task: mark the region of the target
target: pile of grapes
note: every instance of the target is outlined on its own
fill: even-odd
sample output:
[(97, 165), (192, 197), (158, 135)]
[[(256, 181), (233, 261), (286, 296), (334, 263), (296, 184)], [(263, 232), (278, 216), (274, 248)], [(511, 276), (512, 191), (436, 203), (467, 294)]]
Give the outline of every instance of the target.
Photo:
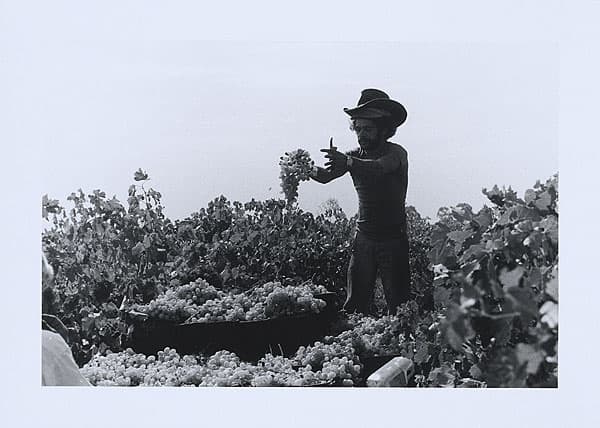
[(223, 296), (223, 292), (210, 285), (202, 279), (197, 279), (196, 281), (168, 289), (162, 294), (147, 304), (143, 305), (139, 304), (132, 305), (133, 310), (147, 314), (152, 318), (175, 322), (182, 322), (194, 314), (198, 306)]
[(311, 160), (310, 155), (306, 150), (298, 149), (290, 152), (286, 152), (284, 156), (281, 157), (279, 163), (281, 168), (280, 177), (282, 190), (288, 203), (292, 203), (296, 201), (298, 194), (298, 186), (300, 182), (309, 180), (310, 173), (314, 165), (314, 161)]
[(98, 354), (80, 369), (81, 373), (92, 385), (101, 386), (181, 386), (187, 384), (193, 384), (198, 381), (200, 367), (196, 358), (192, 356), (179, 356), (176, 351), (168, 348), (158, 352), (157, 356), (148, 356), (136, 353), (129, 348), (125, 351), (116, 353), (107, 352), (104, 356)]
[(309, 283), (296, 286), (283, 286), (278, 282), (269, 282), (250, 290), (250, 293), (229, 294), (217, 300), (210, 300), (199, 306), (189, 322), (241, 321), (253, 321), (305, 313), (319, 313), (325, 308), (326, 302), (313, 296), (326, 291), (323, 286), (319, 286)]
[[(224, 350), (219, 351), (207, 358), (190, 355), (180, 356), (174, 349), (166, 348), (155, 356), (147, 356), (135, 353), (130, 349), (123, 352), (97, 355), (80, 370), (92, 385), (104, 386), (309, 386), (328, 384), (339, 386), (354, 386), (361, 378), (361, 358), (379, 355), (399, 355), (404, 336), (398, 333), (399, 316), (387, 316), (380, 318), (358, 315), (349, 315), (339, 334), (325, 337), (309, 346), (301, 346), (290, 358), (267, 354), (256, 363), (244, 362), (234, 353)], [(269, 283), (252, 290), (259, 296), (270, 296), (284, 288), (277, 283)]]
[(259, 361), (258, 366), (262, 369), (259, 374), (252, 382), (252, 386), (312, 386), (322, 384), (328, 384), (340, 386), (353, 386), (360, 376), (361, 368), (360, 364), (354, 364), (344, 356), (333, 356), (323, 363), (322, 367), (316, 369), (309, 364), (303, 365), (298, 365), (295, 358), (291, 359), (280, 356), (275, 356), (268, 354)]
[(291, 285), (284, 286), (279, 282), (268, 282), (252, 289), (246, 293), (233, 294), (218, 290), (201, 279), (194, 282), (169, 289), (154, 300), (144, 305), (133, 305), (132, 309), (147, 314), (152, 318), (176, 322), (185, 322), (254, 321), (306, 313), (319, 313), (326, 307), (326, 302), (313, 296), (327, 291), (325, 287), (309, 282), (295, 286)]
[(316, 285), (309, 283), (296, 286), (289, 285), (284, 287), (278, 282), (270, 282), (252, 290), (252, 294), (253, 298), (259, 301), (264, 301), (264, 313), (265, 317), (270, 318), (305, 313), (319, 313), (325, 308), (326, 304), (323, 300), (314, 298), (314, 294), (323, 293), (327, 291), (324, 286)]
[(323, 340), (327, 343), (338, 343), (354, 350), (357, 355), (361, 357), (366, 357), (392, 355), (397, 355), (401, 353), (401, 346), (404, 341), (404, 337), (400, 330), (400, 318), (396, 315), (388, 315), (378, 318), (357, 314), (349, 314), (343, 326), (339, 327), (340, 332), (335, 336), (328, 336)]
[(295, 360), (269, 354), (260, 359), (256, 364), (241, 361), (237, 355), (225, 350), (219, 351), (205, 359), (191, 355), (180, 356), (174, 349), (166, 348), (155, 356), (147, 356), (135, 353), (130, 348), (122, 352), (96, 356), (81, 369), (81, 373), (92, 385), (99, 386), (254, 386), (258, 387), (271, 386), (313, 386), (326, 383), (344, 386), (353, 386), (360, 373), (361, 365), (353, 363), (347, 356), (328, 356), (319, 369), (315, 370), (309, 365), (297, 366)]
[(341, 341), (337, 341), (330, 337), (323, 342), (317, 341), (312, 345), (299, 347), (296, 353), (292, 358), (294, 364), (317, 372), (328, 381), (345, 386), (353, 386), (361, 371), (361, 367), (359, 359), (351, 345), (346, 344)]

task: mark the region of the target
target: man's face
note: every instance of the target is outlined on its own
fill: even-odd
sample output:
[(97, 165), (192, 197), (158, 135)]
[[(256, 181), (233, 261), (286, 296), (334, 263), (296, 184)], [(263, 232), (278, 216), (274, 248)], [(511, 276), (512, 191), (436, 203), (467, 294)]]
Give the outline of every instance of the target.
[(375, 121), (368, 119), (364, 119), (358, 118), (353, 120), (353, 129), (357, 136), (359, 145), (363, 149), (371, 149), (377, 146), (380, 142), (380, 131), (377, 127)]

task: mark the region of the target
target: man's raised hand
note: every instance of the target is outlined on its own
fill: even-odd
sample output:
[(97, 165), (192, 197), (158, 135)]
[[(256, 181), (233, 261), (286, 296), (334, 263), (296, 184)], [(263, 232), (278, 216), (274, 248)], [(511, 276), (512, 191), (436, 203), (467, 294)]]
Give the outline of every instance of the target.
[(345, 170), (347, 167), (347, 156), (343, 153), (337, 151), (337, 147), (333, 146), (333, 137), (330, 137), (329, 148), (325, 149), (321, 149), (320, 151), (326, 153), (324, 157), (330, 160), (324, 164), (328, 171), (334, 171)]

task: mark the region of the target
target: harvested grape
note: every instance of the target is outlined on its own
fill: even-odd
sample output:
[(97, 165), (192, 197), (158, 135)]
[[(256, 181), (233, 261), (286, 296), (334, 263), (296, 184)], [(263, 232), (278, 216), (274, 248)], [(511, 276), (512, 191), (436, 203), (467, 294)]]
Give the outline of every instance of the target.
[(279, 163), (281, 168), (280, 177), (282, 190), (288, 203), (292, 203), (296, 201), (298, 194), (298, 187), (300, 182), (309, 180), (311, 171), (315, 163), (311, 160), (310, 155), (306, 150), (298, 149), (290, 152), (286, 152), (284, 156), (282, 156)]

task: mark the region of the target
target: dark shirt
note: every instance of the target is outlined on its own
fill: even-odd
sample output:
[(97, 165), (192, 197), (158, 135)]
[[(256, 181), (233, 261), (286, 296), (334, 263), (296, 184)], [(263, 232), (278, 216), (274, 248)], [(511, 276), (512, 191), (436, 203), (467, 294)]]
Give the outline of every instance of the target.
[(358, 195), (359, 205), (358, 231), (373, 239), (404, 238), (406, 234), (406, 224), (405, 203), (408, 180), (408, 166), (406, 150), (397, 144), (386, 142), (378, 151), (368, 153), (359, 148), (346, 153), (354, 158), (361, 159), (377, 160), (382, 167), (380, 173), (374, 174), (365, 172), (361, 173), (354, 168), (350, 171), (354, 185)]

